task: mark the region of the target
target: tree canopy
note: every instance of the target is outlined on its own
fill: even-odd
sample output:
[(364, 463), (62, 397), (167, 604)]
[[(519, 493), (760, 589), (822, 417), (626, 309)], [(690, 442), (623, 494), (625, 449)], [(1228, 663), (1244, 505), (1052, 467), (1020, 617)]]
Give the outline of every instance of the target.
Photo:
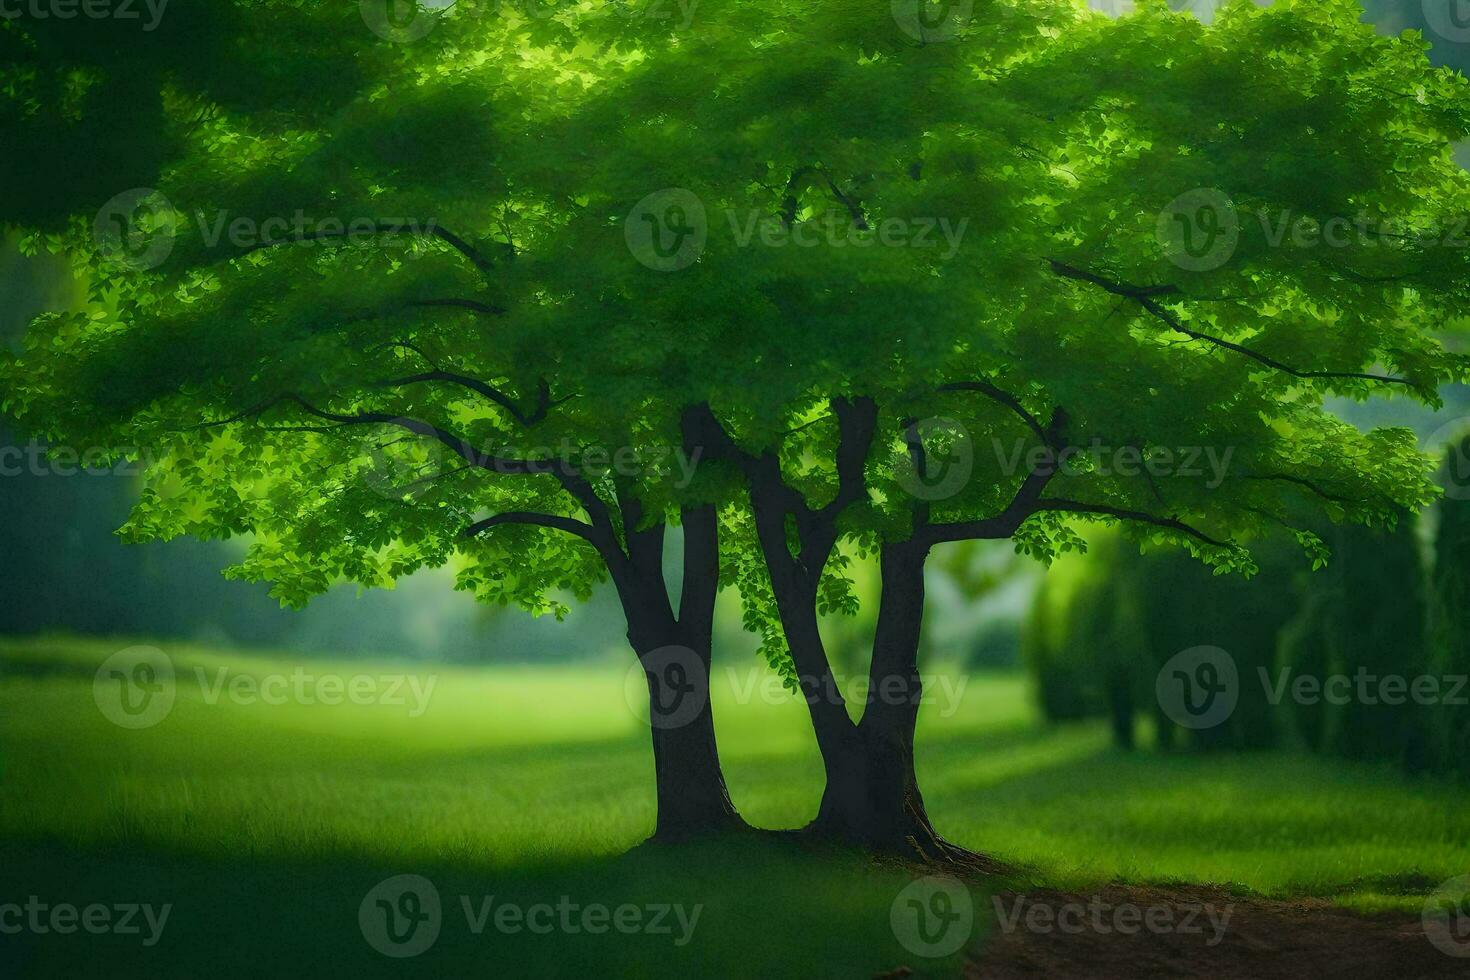
[[(1470, 130), (1470, 93), (1462, 76), (1430, 67), (1417, 36), (1377, 37), (1350, 0), (1229, 5), (1207, 27), (1156, 2), (1114, 21), (1066, 0), (979, 0), (936, 11), (900, 3), (704, 0), (688, 22), (636, 5), (585, 3), (529, 8), (462, 0), (409, 43), (396, 43), (326, 4), (210, 3), (134, 46), (23, 19), (4, 23), (5, 113), (59, 180), (10, 205), (5, 219), (35, 229), (27, 247), (66, 251), (93, 290), (88, 313), (42, 317), (4, 373), (6, 410), (56, 442), (149, 448), (158, 461), (126, 532), (137, 538), (254, 532), (257, 542), (236, 575), (273, 580), (282, 599), (298, 603), (343, 578), (373, 585), (460, 556), (464, 587), (536, 610), (556, 609), (556, 589), (585, 593), (604, 571), (589, 535), (676, 517), (681, 502), (727, 504), (727, 565), (774, 657), (782, 646), (735, 466), (695, 459), (714, 444), (687, 442), (688, 411), (705, 405), (729, 441), (724, 460), (770, 458), (801, 509), (828, 512), (860, 552), (887, 540), (1009, 536), (1040, 557), (1076, 544), (1071, 519), (1117, 519), (1226, 568), (1251, 569), (1244, 541), (1287, 525), (1305, 502), (1334, 518), (1371, 523), (1431, 499), (1430, 465), (1405, 429), (1360, 433), (1323, 409), (1326, 395), (1398, 394), (1432, 403), (1441, 384), (1466, 378), (1466, 361), (1444, 339), (1465, 306), (1470, 183), (1449, 152)], [(66, 176), (75, 139), (118, 148), (117, 188)], [(821, 563), (824, 609), (850, 605), (840, 555)], [(953, 486), (935, 487), (921, 471), (942, 454), (959, 454), (970, 473)], [(1182, 466), (1183, 453), (1230, 450), (1223, 471)], [(843, 470), (844, 414), (859, 421)], [(1121, 450), (1166, 464), (1116, 466)]]

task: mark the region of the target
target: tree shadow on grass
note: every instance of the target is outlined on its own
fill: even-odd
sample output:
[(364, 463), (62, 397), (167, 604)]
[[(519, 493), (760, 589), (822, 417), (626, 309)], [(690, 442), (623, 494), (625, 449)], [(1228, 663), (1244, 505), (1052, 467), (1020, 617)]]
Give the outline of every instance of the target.
[[(914, 875), (906, 869), (879, 866), (854, 854), (813, 855), (779, 839), (745, 838), (630, 851), (607, 859), (535, 863), (500, 870), (463, 864), (389, 865), (343, 856), (304, 860), (252, 860), (118, 851), (88, 853), (47, 843), (0, 847), (4, 870), (0, 904), (36, 896), (48, 906), (141, 903), (172, 906), (156, 944), (145, 946), (150, 930), (140, 915), (141, 934), (59, 934), (27, 928), (18, 935), (0, 935), (9, 977), (87, 976), (99, 967), (117, 977), (403, 976), (624, 977), (670, 978), (738, 976), (866, 977), (908, 966), (915, 976), (958, 976), (964, 952), (931, 960), (903, 947), (889, 923), (895, 900)], [(423, 876), (438, 897), (438, 936), (420, 954), (402, 958), (383, 955), (389, 909), (404, 914), (395, 924), (407, 935), (407, 911), (428, 909), (426, 888), (414, 882), (419, 901), (411, 909), (381, 883), (405, 874)], [(974, 908), (982, 914), (988, 905), (977, 888)], [(366, 927), (358, 916), (366, 899)]]
[[(917, 976), (954, 976), (981, 956), (995, 920), (987, 892), (1005, 883), (971, 881), (974, 910), (967, 946), (932, 960), (896, 938), (892, 916), (907, 914), (901, 893), (919, 872), (850, 854), (815, 852), (773, 835), (607, 854), (605, 850), (634, 845), (646, 811), (647, 747), (634, 738), (521, 747), (489, 747), (384, 758), (353, 756), (357, 741), (284, 756), (261, 753), (245, 774), (263, 789), (279, 783), (300, 794), (270, 806), (314, 805), (299, 825), (267, 819), (268, 834), (253, 826), (251, 806), (267, 806), (264, 792), (220, 794), (202, 825), (199, 801), (178, 809), (169, 797), (150, 812), (179, 822), (98, 835), (90, 844), (38, 822), (0, 848), (0, 907), (8, 902), (169, 904), (172, 908), (158, 945), (145, 946), (141, 935), (38, 932), (0, 935), (5, 977), (89, 976), (101, 963), (110, 975), (146, 977), (500, 975), (520, 977), (872, 976), (907, 967)], [(1269, 794), (1301, 790), (1301, 766), (1325, 763), (1279, 757), (1171, 756), (1117, 753), (1092, 731), (1003, 730), (921, 746), (921, 768), (939, 829), (961, 843), (1012, 860), (1030, 857), (996, 846), (1013, 829), (1053, 842), (1063, 855), (1166, 849), (1185, 855), (1237, 843), (1243, 854), (1283, 828), (1345, 848), (1375, 832), (1331, 811), (1336, 801), (1360, 797), (1370, 806), (1390, 803), (1403, 787), (1375, 781), (1375, 774), (1335, 764), (1315, 805), (1276, 805)], [(359, 910), (381, 882), (407, 873), (432, 881), (442, 909), (438, 938), (417, 956), (396, 958), (379, 953), (359, 921)], [(573, 853), (556, 812), (570, 809), (598, 825), (600, 853)], [(799, 770), (790, 759), (771, 758), (738, 779), (747, 786), (775, 786)], [(149, 758), (158, 792), (201, 772), (169, 758)], [(526, 912), (542, 905), (555, 922), (547, 933), (518, 918), (496, 925), (503, 905)], [(323, 818), (364, 815), (370, 823), (323, 836)], [(339, 763), (348, 784), (317, 784), (311, 776), (327, 763)], [(386, 925), (386, 911), (405, 907), (369, 901), (367, 914)], [(498, 780), (527, 782), (527, 770), (538, 774), (531, 789), (490, 786)], [(1383, 883), (1420, 888), (1427, 879), (1389, 875)], [(624, 922), (638, 924), (624, 932), (610, 923), (625, 905)], [(603, 919), (582, 916), (592, 906), (608, 909)]]

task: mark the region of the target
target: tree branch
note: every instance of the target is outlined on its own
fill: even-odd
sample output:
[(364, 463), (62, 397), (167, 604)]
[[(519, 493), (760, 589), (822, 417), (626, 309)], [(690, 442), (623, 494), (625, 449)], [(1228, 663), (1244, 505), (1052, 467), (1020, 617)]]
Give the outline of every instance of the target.
[(1035, 512), (1037, 500), (1057, 470), (1054, 465), (1033, 470), (1025, 477), (1011, 500), (999, 514), (983, 519), (942, 524), (927, 524), (918, 529), (914, 537), (923, 546), (959, 540), (996, 540), (1010, 538), (1024, 521)]
[(549, 388), (543, 380), (538, 388), (538, 400), (536, 408), (529, 413), (524, 412), (513, 398), (494, 386), (475, 378), (436, 368), (432, 370), (399, 378), (376, 382), (375, 387), (396, 387), (411, 384), (434, 381), (442, 381), (456, 384), (478, 393), (504, 409), (522, 426), (531, 427), (545, 418), (550, 406)]
[[(365, 233), (376, 235), (401, 234), (436, 237), (445, 242), (468, 259), (486, 277), (493, 269), (491, 262), (482, 254), (461, 237), (431, 221), (425, 226), (384, 221), (379, 220)], [(350, 227), (344, 221), (342, 230), (314, 229), (293, 237), (253, 243), (243, 248), (240, 254), (248, 254), (255, 251), (280, 245), (323, 239), (342, 238), (364, 232)]]
[(464, 537), (472, 538), (493, 527), (513, 524), (539, 526), (562, 531), (575, 535), (591, 542), (594, 538), (595, 532), (592, 526), (576, 519), (532, 512), (505, 512), (473, 523), (462, 532)]
[(445, 298), (411, 301), (408, 305), (416, 307), (444, 307), (461, 308), (487, 315), (499, 316), (508, 313), (507, 309), (474, 300), (459, 298)]
[(940, 392), (957, 391), (976, 391), (1007, 407), (1014, 413), (1034, 432), (1044, 445), (1051, 446), (1051, 438), (1038, 419), (1027, 410), (1016, 397), (985, 380), (973, 380), (948, 383), (941, 386), (936, 390)]
[(782, 221), (788, 227), (794, 223), (798, 207), (797, 186), (799, 181), (810, 174), (816, 174), (822, 178), (835, 198), (848, 212), (853, 221), (855, 227), (861, 230), (869, 230), (869, 225), (864, 214), (859, 206), (841, 190), (826, 169), (818, 165), (805, 165), (796, 169), (788, 180), (782, 206)]
[(839, 444), (836, 451), (835, 466), (839, 482), (838, 491), (832, 500), (817, 512), (825, 520), (832, 521), (849, 506), (866, 498), (865, 466), (877, 427), (877, 405), (871, 398), (859, 397), (854, 399), (834, 399), (832, 406), (839, 423)]
[(475, 449), (463, 438), (440, 427), (416, 419), (377, 412), (362, 412), (350, 414), (333, 413), (318, 408), (296, 393), (283, 393), (227, 418), (199, 424), (189, 429), (202, 429), (230, 424), (258, 415), (283, 402), (292, 402), (312, 416), (344, 426), (378, 424), (393, 425), (436, 440), (476, 467), (501, 474), (551, 474), (560, 477), (573, 472), (569, 462), (554, 459), (534, 460), (510, 459), (483, 453)]
[(1304, 488), (1316, 495), (1327, 500), (1340, 503), (1362, 503), (1362, 501), (1333, 493), (1324, 489), (1314, 482), (1305, 478), (1289, 474), (1244, 474), (1241, 478), (1252, 480), (1273, 480), (1291, 483)]
[(1173, 518), (1162, 518), (1142, 512), (1118, 508), (1107, 505), (1082, 502), (1064, 499), (1046, 498), (1037, 501), (1034, 508), (1035, 512), (1054, 511), (1107, 517), (1143, 523), (1183, 533), (1216, 547), (1231, 547), (1231, 543), (1217, 539), (1186, 523)]
[(1181, 293), (1177, 286), (1169, 285), (1136, 286), (1111, 280), (1052, 259), (1046, 259), (1053, 271), (1063, 277), (1093, 284), (1111, 294), (1134, 300), (1146, 311), (1176, 332), (1197, 340), (1204, 341), (1254, 360), (1263, 365), (1300, 379), (1345, 379), (1364, 380), (1418, 387), (1413, 381), (1405, 378), (1362, 372), (1306, 371), (1298, 369), (1237, 343), (1187, 327), (1177, 317), (1158, 302), (1156, 297)]

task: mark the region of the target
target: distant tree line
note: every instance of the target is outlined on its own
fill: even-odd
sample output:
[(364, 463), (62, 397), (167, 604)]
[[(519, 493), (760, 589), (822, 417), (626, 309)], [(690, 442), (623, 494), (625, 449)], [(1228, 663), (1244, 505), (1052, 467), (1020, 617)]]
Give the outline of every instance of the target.
[[(1108, 717), (1116, 744), (1131, 749), (1140, 733), (1152, 733), (1158, 748), (1247, 749), (1294, 746), (1355, 759), (1393, 761), (1412, 771), (1470, 774), (1470, 690), (1463, 679), (1470, 674), (1470, 498), (1463, 484), (1470, 436), (1451, 448), (1446, 464), (1446, 493), (1423, 528), (1413, 515), (1402, 514), (1393, 528), (1321, 528), (1333, 552), (1326, 566), (1313, 572), (1304, 567), (1299, 550), (1283, 543), (1258, 550), (1260, 570), (1256, 576), (1219, 575), (1178, 550), (1143, 554), (1119, 537), (1098, 538), (1086, 557), (1062, 563), (1044, 578), (1023, 631), (1023, 655), (1048, 720)], [(1194, 730), (1178, 724), (1159, 703), (1155, 685), (1159, 672), (1176, 653), (1199, 646), (1221, 647), (1235, 661), (1239, 699), (1225, 722)]]

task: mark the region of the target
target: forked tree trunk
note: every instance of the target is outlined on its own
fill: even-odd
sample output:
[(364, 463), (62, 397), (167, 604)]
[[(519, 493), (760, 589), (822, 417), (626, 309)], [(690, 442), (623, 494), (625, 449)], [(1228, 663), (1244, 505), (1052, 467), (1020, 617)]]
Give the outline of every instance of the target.
[[(962, 862), (978, 868), (986, 860), (942, 841), (931, 826), (914, 771), (914, 732), (922, 689), (916, 661), (924, 598), (923, 570), (929, 547), (911, 542), (884, 545), (881, 555), (883, 587), (871, 666), (869, 699), (860, 723), (854, 725), (837, 688), (819, 629), (816, 609), (820, 575), (839, 537), (834, 515), (846, 505), (864, 499), (863, 466), (875, 432), (876, 409), (870, 399), (832, 401), (841, 431), (836, 463), (840, 484), (837, 497), (818, 512), (790, 501), (796, 493), (784, 484), (777, 455), (743, 456), (755, 527), (787, 645), (807, 704), (826, 773), (826, 785), (817, 817), (805, 830), (808, 835), (875, 851), (890, 852), (929, 861)], [(715, 458), (743, 458), (706, 409), (700, 417), (712, 435), (703, 441)], [(793, 517), (800, 551), (793, 555), (789, 533)]]
[(886, 545), (881, 552), (882, 591), (870, 667), (868, 696), (861, 720), (846, 736), (823, 749), (828, 784), (812, 831), (881, 851), (931, 853), (938, 840), (927, 815), (914, 769), (913, 737), (923, 688), (916, 663), (924, 597), (923, 550), (905, 545)]
[(985, 858), (945, 841), (933, 827), (919, 786), (914, 763), (914, 735), (923, 689), (917, 661), (925, 595), (923, 573), (928, 548), (906, 542), (884, 546), (880, 556), (882, 591), (869, 675), (868, 699), (861, 721), (844, 737), (822, 747), (827, 783), (817, 818), (808, 829), (810, 833), (875, 851), (936, 864), (955, 864), (983, 870), (994, 866)]

